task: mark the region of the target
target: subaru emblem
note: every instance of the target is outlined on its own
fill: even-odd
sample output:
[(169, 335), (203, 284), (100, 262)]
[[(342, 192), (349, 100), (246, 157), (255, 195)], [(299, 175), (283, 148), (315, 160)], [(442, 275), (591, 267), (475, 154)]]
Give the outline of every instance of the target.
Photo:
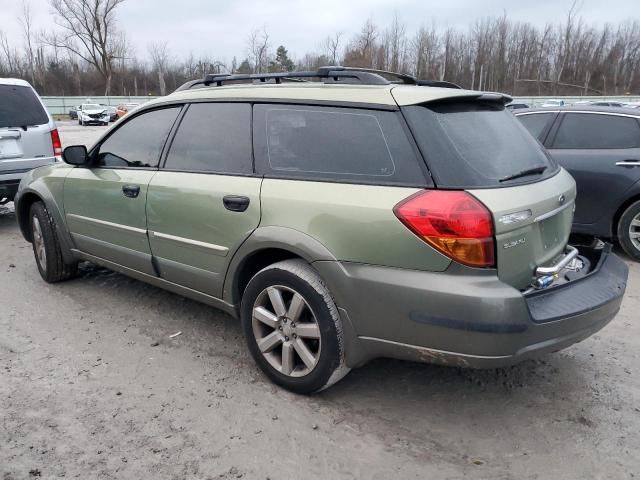
[(558, 199), (559, 204), (562, 205), (565, 203), (565, 196), (562, 194), (561, 194)]

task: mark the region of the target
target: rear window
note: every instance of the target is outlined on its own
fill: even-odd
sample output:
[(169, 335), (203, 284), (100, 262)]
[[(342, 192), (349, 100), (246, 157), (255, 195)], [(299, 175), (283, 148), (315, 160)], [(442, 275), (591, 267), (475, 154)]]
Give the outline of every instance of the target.
[(425, 185), (425, 177), (398, 112), (390, 112), (360, 109), (294, 105), (256, 105), (254, 112), (255, 123), (254, 134), (259, 168), (269, 176), (341, 181), (360, 183)]
[(49, 119), (47, 114), (35, 93), (30, 87), (13, 85), (0, 85), (0, 127), (22, 127), (47, 124)]
[[(405, 107), (404, 111), (437, 185), (452, 188), (463, 188), (507, 186), (539, 180), (554, 175), (558, 168), (538, 143), (512, 114), (500, 104), (485, 102), (449, 102)], [(537, 173), (517, 175), (531, 169), (536, 169)], [(508, 179), (514, 175), (518, 178)]]
[(553, 143), (552, 149), (611, 149), (640, 148), (640, 124), (636, 118), (605, 114), (577, 113), (567, 113), (562, 121)]

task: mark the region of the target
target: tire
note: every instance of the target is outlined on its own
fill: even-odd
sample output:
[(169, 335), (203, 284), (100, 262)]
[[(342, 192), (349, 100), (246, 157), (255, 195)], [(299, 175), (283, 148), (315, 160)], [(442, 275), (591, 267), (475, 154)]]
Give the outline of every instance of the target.
[(617, 232), (618, 241), (626, 253), (636, 261), (640, 261), (640, 201), (637, 201), (629, 206), (623, 213), (618, 223)]
[(45, 206), (42, 202), (35, 202), (31, 207), (30, 212), (29, 223), (31, 230), (33, 251), (37, 266), (42, 279), (49, 283), (55, 283), (69, 279), (75, 276), (77, 272), (77, 261), (70, 264), (64, 262), (59, 241), (56, 232), (54, 221)]
[[(302, 260), (286, 260), (266, 267), (251, 279), (244, 292), (241, 305), (241, 319), (248, 347), (256, 363), (273, 382), (292, 392), (300, 394), (310, 394), (327, 388), (343, 378), (350, 370), (345, 364), (342, 326), (337, 308), (327, 287), (312, 267)], [(273, 307), (279, 303), (280, 308)]]

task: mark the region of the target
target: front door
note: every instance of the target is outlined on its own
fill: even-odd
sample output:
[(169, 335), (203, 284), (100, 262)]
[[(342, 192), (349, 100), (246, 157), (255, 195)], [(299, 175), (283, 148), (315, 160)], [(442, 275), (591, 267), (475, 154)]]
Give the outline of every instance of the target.
[(594, 113), (568, 113), (564, 113), (556, 133), (547, 141), (549, 152), (557, 162), (569, 171), (576, 181), (578, 191), (574, 220), (574, 224), (593, 224), (616, 209), (627, 190), (640, 179), (640, 124), (637, 118), (618, 114)]
[(148, 274), (154, 275), (148, 238), (145, 208), (148, 186), (152, 178), (156, 174), (160, 156), (169, 132), (179, 113), (181, 107), (173, 107), (144, 112), (128, 120), (92, 150), (91, 155), (93, 162), (90, 168), (76, 167), (65, 180), (64, 191), (64, 204), (67, 224), (77, 248), (84, 252)]
[(182, 120), (169, 150), (164, 167), (151, 179), (147, 196), (147, 225), (152, 252), (162, 278), (220, 298), (226, 269), (233, 253), (259, 224), (261, 178), (253, 175), (251, 135), (251, 105), (238, 103), (198, 103), (190, 106)]

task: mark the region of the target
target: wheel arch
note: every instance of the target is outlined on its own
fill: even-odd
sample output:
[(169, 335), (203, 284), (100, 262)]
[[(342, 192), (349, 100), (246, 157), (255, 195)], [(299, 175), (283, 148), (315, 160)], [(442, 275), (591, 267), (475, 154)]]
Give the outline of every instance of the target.
[[(617, 238), (618, 234), (618, 227), (622, 216), (627, 209), (633, 204), (640, 201), (640, 188), (635, 188), (634, 194), (630, 196), (619, 206), (614, 215), (612, 221), (611, 228), (612, 236)], [(635, 185), (638, 186), (638, 184)]]
[(73, 261), (74, 257), (70, 250), (74, 247), (70, 235), (66, 228), (63, 213), (51, 193), (45, 189), (36, 190), (30, 187), (28, 187), (21, 191), (15, 201), (15, 210), (17, 219), (22, 235), (28, 242), (32, 242), (31, 233), (31, 229), (29, 225), (29, 215), (31, 207), (34, 203), (39, 201), (43, 202), (54, 221), (56, 226), (56, 231), (64, 260), (69, 263)]
[(29, 213), (32, 205), (38, 201), (42, 201), (44, 202), (41, 196), (31, 191), (27, 191), (20, 196), (20, 200), (15, 206), (15, 212), (22, 235), (28, 242), (32, 242), (31, 228), (29, 226)]
[(297, 230), (283, 227), (262, 227), (255, 230), (243, 244), (236, 251), (228, 267), (223, 288), (223, 296), (224, 300), (234, 305), (239, 305), (244, 289), (251, 278), (264, 267), (285, 259), (300, 258), (311, 264), (315, 261), (322, 260), (336, 260), (333, 254), (322, 244), (310, 236)]

